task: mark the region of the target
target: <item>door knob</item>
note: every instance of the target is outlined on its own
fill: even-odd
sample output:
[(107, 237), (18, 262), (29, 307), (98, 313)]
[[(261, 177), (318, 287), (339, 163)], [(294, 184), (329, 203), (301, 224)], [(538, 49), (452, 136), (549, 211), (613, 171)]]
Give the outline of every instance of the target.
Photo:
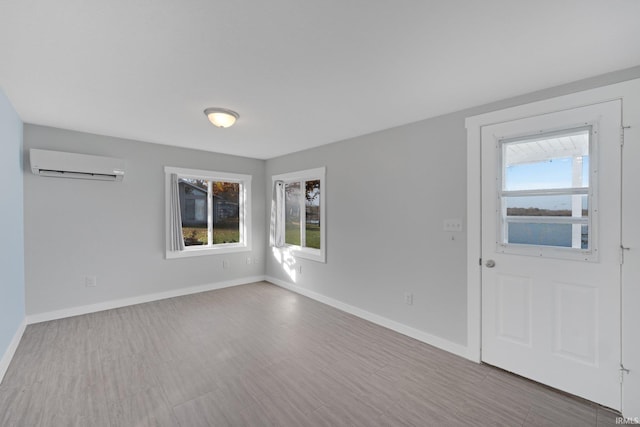
[(495, 267), (495, 261), (491, 259), (490, 259), (486, 261), (485, 266), (489, 268), (491, 268)]

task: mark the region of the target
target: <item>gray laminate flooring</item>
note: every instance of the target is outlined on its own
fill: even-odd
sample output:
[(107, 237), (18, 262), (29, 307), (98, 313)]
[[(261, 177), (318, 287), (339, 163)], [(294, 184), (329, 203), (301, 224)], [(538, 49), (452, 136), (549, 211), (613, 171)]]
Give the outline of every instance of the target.
[(9, 426), (334, 426), (456, 426), (460, 425), (549, 426), (596, 426), (615, 425), (615, 414), (582, 400), (575, 399), (491, 367), (479, 365), (267, 283), (257, 283), (42, 323), (28, 326), (0, 389), (0, 426)]

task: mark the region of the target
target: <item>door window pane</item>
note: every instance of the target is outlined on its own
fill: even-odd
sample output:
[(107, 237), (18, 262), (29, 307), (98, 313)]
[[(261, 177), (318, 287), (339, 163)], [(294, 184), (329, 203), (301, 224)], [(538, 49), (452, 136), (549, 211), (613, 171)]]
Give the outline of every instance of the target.
[(589, 130), (585, 129), (567, 134), (541, 138), (507, 142), (503, 142), (503, 164), (504, 176), (503, 189), (507, 191), (565, 188), (585, 188), (589, 186)]
[(573, 242), (574, 228), (578, 229), (580, 234), (579, 239), (579, 249), (587, 249), (589, 240), (588, 231), (588, 225), (572, 224), (540, 223), (508, 223), (507, 231), (508, 235), (508, 243), (513, 244), (520, 244), (550, 246), (572, 248)]
[[(564, 247), (579, 249), (588, 249), (590, 238), (589, 234), (590, 198), (590, 127), (563, 132), (502, 141), (502, 189), (500, 195), (504, 227), (500, 227), (499, 241), (505, 244), (519, 244)], [(522, 217), (540, 218), (532, 221)]]
[(505, 196), (503, 200), (506, 206), (506, 211), (507, 217), (516, 216), (525, 216), (588, 217), (588, 195), (583, 195), (563, 195), (521, 196)]

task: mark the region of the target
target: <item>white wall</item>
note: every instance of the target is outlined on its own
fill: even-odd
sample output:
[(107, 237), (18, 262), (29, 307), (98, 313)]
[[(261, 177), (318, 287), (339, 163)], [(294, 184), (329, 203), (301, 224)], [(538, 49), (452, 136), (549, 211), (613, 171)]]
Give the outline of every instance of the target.
[[(464, 119), (469, 116), (640, 77), (640, 66), (630, 69), (538, 92), (309, 150), (268, 160), (266, 167), (268, 187), (271, 175), (323, 166), (327, 166), (327, 217), (324, 223), (327, 231), (327, 264), (296, 259), (302, 266), (302, 274), (292, 278), (273, 256), (267, 256), (266, 274), (277, 282), (293, 284), (299, 291), (321, 296), (365, 311), (396, 325), (407, 326), (432, 343), (464, 355), (467, 342), (467, 295), (466, 220), (463, 233), (443, 232), (443, 220), (449, 218), (466, 218), (466, 132)], [(414, 296), (413, 305), (403, 304), (403, 292), (411, 292)]]
[[(42, 319), (57, 317), (43, 314), (90, 305), (102, 304), (152, 294), (178, 292), (186, 288), (217, 283), (240, 282), (244, 279), (263, 276), (265, 239), (264, 161), (165, 146), (27, 124), (24, 133), (25, 155), (24, 191), (25, 197), (25, 218), (26, 310), (29, 318)], [(252, 174), (253, 252), (164, 260), (165, 234), (164, 165), (189, 168)], [(29, 148), (37, 148), (125, 158), (127, 173), (122, 183), (39, 177), (30, 173), (28, 153)], [(85, 276), (97, 276), (98, 287), (85, 287)], [(246, 256), (259, 259), (259, 264), (246, 265)], [(231, 261), (228, 270), (222, 267), (223, 259)]]
[(25, 311), (24, 250), (22, 163), (23, 123), (4, 94), (0, 89), (0, 243), (0, 382), (4, 374), (24, 327)]

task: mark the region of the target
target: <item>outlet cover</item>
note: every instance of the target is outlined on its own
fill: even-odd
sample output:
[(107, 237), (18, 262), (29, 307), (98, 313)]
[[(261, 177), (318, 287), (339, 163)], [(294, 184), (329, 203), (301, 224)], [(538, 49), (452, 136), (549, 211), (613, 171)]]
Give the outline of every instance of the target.
[(86, 276), (85, 279), (85, 286), (88, 287), (96, 287), (97, 285), (97, 277), (95, 276)]
[(223, 269), (228, 269), (229, 267), (229, 261), (227, 260), (223, 260)]
[(404, 300), (405, 304), (410, 305), (414, 304), (413, 303), (413, 294), (408, 292), (404, 294)]
[(443, 230), (447, 232), (461, 232), (463, 231), (462, 220), (460, 219), (445, 219), (443, 222)]

